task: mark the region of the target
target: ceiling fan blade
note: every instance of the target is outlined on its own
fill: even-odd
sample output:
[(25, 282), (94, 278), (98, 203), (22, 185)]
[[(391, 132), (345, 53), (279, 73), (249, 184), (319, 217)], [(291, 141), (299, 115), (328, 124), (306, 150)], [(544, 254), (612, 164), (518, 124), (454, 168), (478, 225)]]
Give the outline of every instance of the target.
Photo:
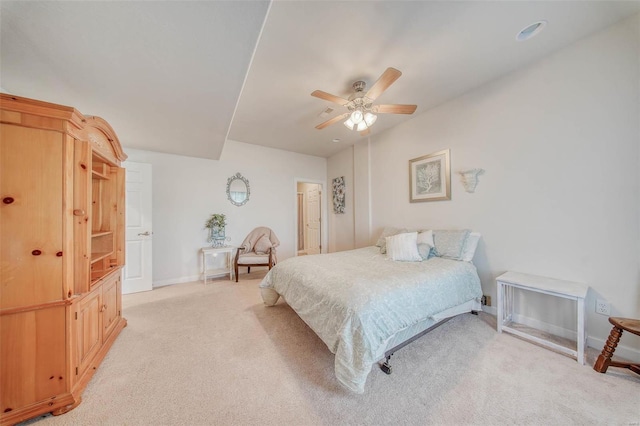
[(342, 114), (326, 121), (314, 127), (319, 130), (329, 126), (345, 118), (351, 114), (348, 112), (343, 114)]
[(371, 88), (365, 95), (368, 99), (374, 100), (378, 97), (393, 83), (403, 74), (399, 70), (389, 67), (384, 72)]
[(390, 104), (386, 105), (378, 105), (373, 107), (372, 110), (377, 113), (404, 114), (413, 114), (417, 108), (417, 105)]
[(346, 105), (349, 101), (349, 100), (336, 96), (320, 90), (316, 90), (310, 94), (312, 96), (332, 102), (333, 102), (340, 105)]
[(368, 128), (360, 132), (361, 137), (362, 136), (365, 136), (369, 134), (370, 132), (370, 128)]

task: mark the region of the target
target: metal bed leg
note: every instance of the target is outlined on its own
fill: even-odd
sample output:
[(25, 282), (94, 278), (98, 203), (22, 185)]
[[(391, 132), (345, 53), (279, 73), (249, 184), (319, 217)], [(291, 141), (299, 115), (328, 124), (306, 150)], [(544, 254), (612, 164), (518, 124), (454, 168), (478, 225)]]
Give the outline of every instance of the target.
[(477, 316), (478, 315), (478, 311), (472, 310), (470, 313)]
[(380, 368), (385, 374), (389, 375), (392, 373), (392, 369), (389, 363), (390, 359), (393, 354), (393, 353), (386, 356), (386, 360), (381, 364), (380, 363)]
[(395, 352), (395, 351), (399, 350), (408, 344), (423, 336), (429, 332), (443, 324), (451, 319), (453, 317), (449, 317), (439, 321), (428, 328), (424, 330), (418, 334), (399, 344), (390, 349), (385, 352), (385, 361), (379, 364), (381, 370), (388, 375), (392, 374), (392, 369), (389, 362), (391, 357)]

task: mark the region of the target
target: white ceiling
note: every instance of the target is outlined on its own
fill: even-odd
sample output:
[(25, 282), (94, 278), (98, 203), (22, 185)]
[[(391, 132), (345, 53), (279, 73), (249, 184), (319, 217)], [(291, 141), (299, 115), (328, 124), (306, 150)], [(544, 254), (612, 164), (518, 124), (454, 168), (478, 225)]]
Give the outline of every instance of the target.
[[(364, 79), (370, 87), (387, 67), (395, 67), (404, 73), (375, 103), (418, 104), (416, 115), (513, 70), (521, 68), (585, 36), (640, 11), (640, 1), (519, 1), (515, 2), (451, 1), (281, 1), (120, 2), (0, 1), (0, 87), (13, 94), (74, 106), (83, 113), (99, 115), (111, 123), (125, 147), (218, 159), (227, 139), (326, 157), (363, 138), (338, 123), (319, 131), (314, 126), (346, 110), (309, 95), (315, 89), (347, 97), (355, 80)], [(515, 42), (517, 31), (542, 18), (549, 22), (543, 33), (526, 42)], [(371, 130), (373, 135), (414, 116), (381, 114)], [(328, 105), (336, 108), (329, 117), (318, 117)]]

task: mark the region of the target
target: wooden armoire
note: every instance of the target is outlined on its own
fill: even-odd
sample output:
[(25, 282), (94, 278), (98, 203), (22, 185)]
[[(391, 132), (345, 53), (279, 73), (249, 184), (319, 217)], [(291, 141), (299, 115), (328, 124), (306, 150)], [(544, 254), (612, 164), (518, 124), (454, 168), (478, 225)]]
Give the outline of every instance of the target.
[(126, 157), (111, 126), (99, 117), (85, 116), (73, 108), (0, 93), (0, 410), (0, 424), (13, 424), (43, 413), (63, 414), (79, 404), (82, 392), (126, 323), (121, 314), (121, 270), (124, 264), (125, 174), (120, 164)]

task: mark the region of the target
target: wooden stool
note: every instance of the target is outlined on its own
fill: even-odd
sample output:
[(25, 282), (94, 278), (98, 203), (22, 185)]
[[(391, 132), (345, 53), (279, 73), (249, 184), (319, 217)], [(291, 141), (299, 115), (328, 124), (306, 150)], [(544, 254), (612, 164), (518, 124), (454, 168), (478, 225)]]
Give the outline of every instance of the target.
[(615, 317), (610, 317), (609, 322), (614, 325), (601, 353), (598, 357), (593, 367), (596, 372), (606, 373), (608, 366), (626, 368), (640, 375), (640, 364), (636, 363), (627, 363), (614, 361), (611, 359), (619, 341), (623, 331), (624, 330), (640, 336), (640, 320)]

